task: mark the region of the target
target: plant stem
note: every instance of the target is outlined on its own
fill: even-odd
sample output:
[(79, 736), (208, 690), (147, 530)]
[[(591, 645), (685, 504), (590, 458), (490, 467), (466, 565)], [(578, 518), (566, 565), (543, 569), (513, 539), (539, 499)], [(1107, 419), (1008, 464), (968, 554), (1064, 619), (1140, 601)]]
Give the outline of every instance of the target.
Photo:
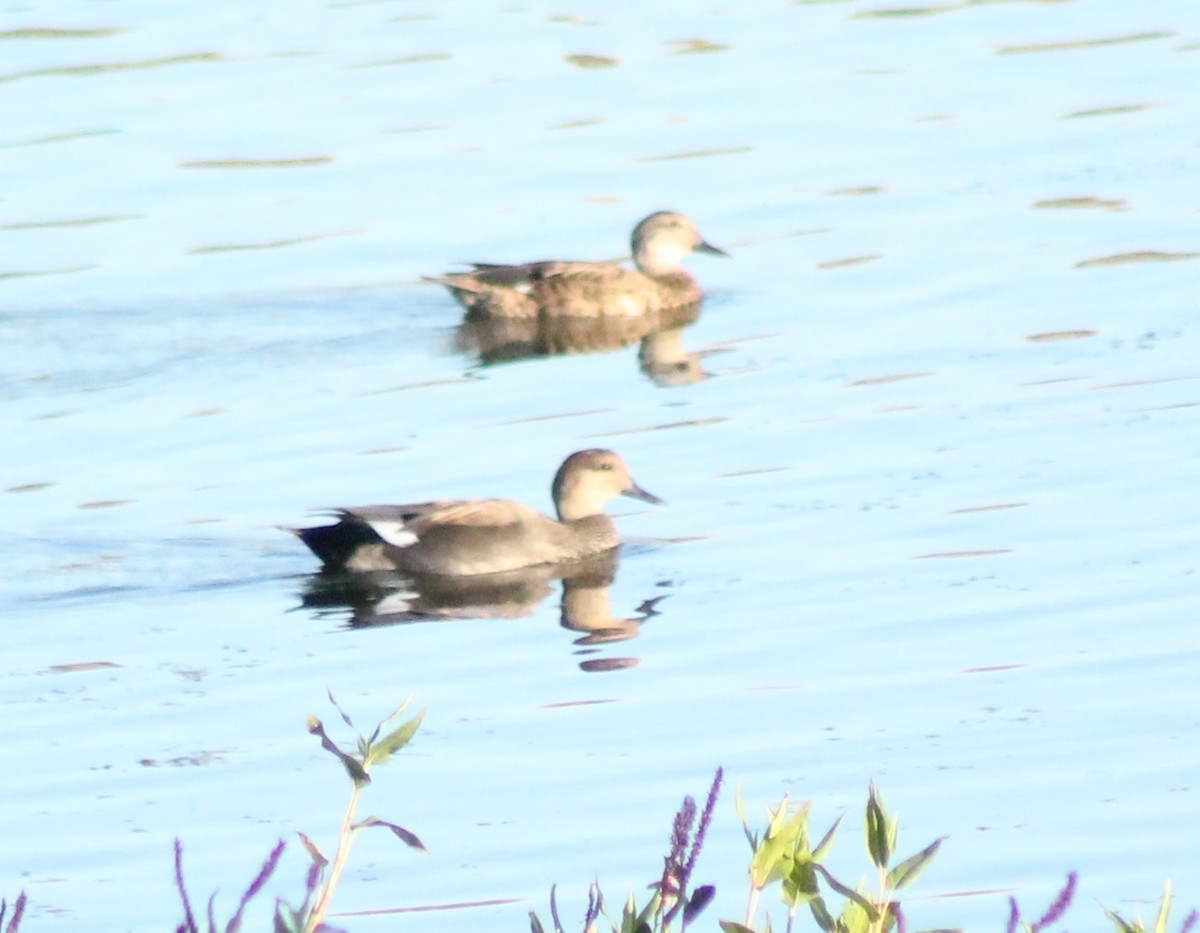
[(328, 875), (316, 902), (305, 924), (304, 933), (314, 933), (322, 924), (348, 858), (355, 832), (352, 826), (356, 810), (360, 787), (354, 782), (345, 812), (337, 846)]
[(752, 927), (754, 918), (757, 911), (757, 905), (762, 888), (752, 885), (746, 911), (745, 926)]

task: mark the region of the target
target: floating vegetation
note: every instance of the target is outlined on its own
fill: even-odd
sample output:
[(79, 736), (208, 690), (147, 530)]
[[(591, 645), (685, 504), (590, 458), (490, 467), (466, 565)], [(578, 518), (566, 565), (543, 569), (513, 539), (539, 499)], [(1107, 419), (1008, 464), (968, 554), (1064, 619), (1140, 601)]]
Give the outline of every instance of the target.
[(1160, 31), (1094, 39), (1078, 40), (1041, 44), (1032, 44), (1000, 47), (995, 50), (996, 54), (1020, 54), (1061, 51), (1102, 47), (1123, 44), (1172, 38), (1176, 36), (1176, 32)]
[(1031, 503), (1024, 501), (1019, 502), (997, 503), (979, 506), (973, 506), (954, 509), (947, 512), (947, 514), (968, 514), (982, 512), (1005, 510), (1030, 506)]
[(668, 40), (663, 44), (672, 47), (670, 54), (674, 55), (715, 53), (729, 50), (733, 46), (726, 44), (714, 43), (704, 39), (681, 39), (677, 40)]
[(10, 143), (0, 143), (0, 148), (11, 148), (69, 141), (105, 135), (114, 135), (123, 131), (116, 129), (100, 129), (58, 134)]
[(121, 668), (122, 665), (107, 661), (92, 661), (90, 662), (77, 662), (51, 665), (46, 669), (46, 673), (71, 673), (92, 671), (96, 670)]
[(882, 254), (865, 254), (863, 255), (848, 257), (820, 262), (816, 264), (816, 269), (836, 269), (865, 264), (882, 258)]
[(7, 230), (19, 230), (82, 227), (112, 223), (130, 220), (141, 219), (143, 215), (114, 215), (80, 218), (52, 221), (32, 221), (11, 223), (0, 225), (0, 229)]
[(94, 264), (80, 266), (64, 267), (42, 270), (21, 270), (5, 272), (0, 272), (0, 280), (68, 274), (92, 270), (98, 267)]
[(346, 65), (344, 70), (384, 67), (399, 65), (451, 60), (453, 56), (449, 53), (424, 53), (390, 59)]
[(1130, 104), (1071, 112), (1063, 115), (1060, 119), (1069, 119), (1119, 115), (1154, 109), (1158, 104)]
[(887, 190), (885, 186), (877, 185), (872, 186), (865, 186), (851, 187), (831, 190), (825, 193), (834, 196), (852, 196), (871, 195), (883, 193)]
[(619, 63), (618, 59), (604, 56), (588, 54), (572, 54), (564, 56), (564, 61), (576, 67), (584, 69), (596, 69), (616, 67)]
[(558, 14), (546, 16), (546, 21), (551, 23), (575, 25), (586, 26), (600, 26), (604, 24), (602, 20), (594, 19), (585, 19), (577, 15), (565, 15)]
[(1005, 548), (962, 550), (955, 551), (935, 552), (915, 555), (914, 559), (951, 559), (993, 556), (1011, 553), (1013, 549)]
[(1025, 340), (1032, 342), (1052, 342), (1056, 341), (1091, 338), (1097, 335), (1097, 331), (1089, 329), (1070, 330), (1038, 333), (1025, 336)]
[[(931, 6), (887, 8), (863, 11), (850, 17), (856, 19), (922, 17), (966, 9), (974, 6), (995, 3), (1022, 2), (1031, 2), (1046, 5), (1060, 3), (1073, 2), (1073, 0), (962, 0), (962, 2), (943, 4)], [(842, 0), (792, 0), (793, 4), (810, 3), (839, 2)]]
[(961, 8), (962, 4), (936, 6), (881, 9), (861, 11), (852, 15), (851, 19), (904, 18), (911, 18), (931, 16)]
[(308, 235), (278, 240), (255, 243), (231, 244), (222, 244), (198, 247), (189, 250), (189, 254), (196, 255), (281, 248), (319, 241), (330, 238), (360, 234), (364, 231), (359, 228), (350, 230)]
[(152, 68), (179, 64), (224, 61), (224, 57), (216, 52), (184, 54), (170, 57), (137, 61), (100, 63), (87, 65), (37, 69), (0, 75), (0, 83), (7, 83), (26, 78), (57, 76), (77, 77), (104, 73)]
[(66, 39), (91, 38), (103, 38), (116, 35), (127, 30), (114, 28), (70, 29), (64, 28), (34, 28), (0, 30), (0, 39)]
[(1096, 208), (1115, 211), (1127, 209), (1128, 205), (1126, 201), (1118, 199), (1105, 199), (1091, 196), (1041, 200), (1031, 206), (1036, 209), (1063, 209)]
[(652, 156), (639, 157), (631, 160), (635, 163), (642, 163), (668, 161), (683, 159), (698, 158), (739, 154), (755, 151), (755, 146), (741, 146), (688, 151)]
[(94, 500), (81, 503), (76, 507), (82, 510), (94, 510), (116, 508), (130, 504), (135, 500), (121, 499), (112, 499), (108, 500)]
[(45, 481), (47, 482), (39, 482), (27, 483), (8, 487), (5, 491), (9, 493), (21, 493), (39, 491), (59, 485), (55, 482)]
[(580, 128), (600, 125), (606, 122), (603, 118), (586, 118), (549, 125), (548, 128), (554, 130)]
[(178, 165), (182, 168), (201, 169), (285, 168), (308, 167), (328, 164), (334, 162), (334, 156), (313, 156), (309, 157), (292, 157), (277, 159), (246, 159), (200, 160), (183, 162)]
[(929, 377), (935, 374), (931, 372), (912, 372), (886, 375), (875, 377), (870, 377), (853, 381), (847, 384), (850, 387), (856, 387), (889, 384), (897, 382)]
[(1180, 261), (1200, 258), (1200, 253), (1190, 252), (1137, 251), (1126, 253), (1116, 254), (1077, 262), (1074, 268), (1091, 268), (1136, 263)]

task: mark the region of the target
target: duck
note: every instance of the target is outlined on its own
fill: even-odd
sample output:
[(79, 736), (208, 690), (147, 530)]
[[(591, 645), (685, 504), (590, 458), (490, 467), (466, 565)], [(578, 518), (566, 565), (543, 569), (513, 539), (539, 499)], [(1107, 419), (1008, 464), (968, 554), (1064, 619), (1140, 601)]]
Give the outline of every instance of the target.
[(612, 450), (594, 448), (573, 452), (556, 471), (551, 490), (557, 518), (553, 519), (527, 506), (506, 499), (446, 500), (412, 504), (364, 506), (329, 510), (338, 520), (330, 525), (289, 529), (322, 561), (322, 572), (331, 574), (392, 571), (423, 575), (460, 577), (502, 573), (527, 567), (580, 560), (614, 549), (621, 543), (617, 527), (604, 511), (605, 504), (620, 495), (659, 505), (664, 501), (638, 486), (624, 460)]
[(631, 244), (634, 270), (612, 262), (541, 261), (518, 265), (474, 264), (472, 270), (426, 279), (445, 286), (471, 317), (531, 318), (539, 315), (593, 317), (608, 315), (630, 317), (650, 315), (698, 304), (704, 296), (700, 285), (680, 264), (693, 251), (721, 256), (729, 254), (706, 241), (690, 218), (678, 212), (660, 211), (641, 219), (632, 233)]

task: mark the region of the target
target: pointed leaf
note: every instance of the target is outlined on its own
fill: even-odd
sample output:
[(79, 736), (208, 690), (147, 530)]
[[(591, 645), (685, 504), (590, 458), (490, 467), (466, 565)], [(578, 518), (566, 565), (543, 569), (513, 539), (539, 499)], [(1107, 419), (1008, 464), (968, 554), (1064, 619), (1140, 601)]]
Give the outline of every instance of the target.
[(1131, 924), (1118, 914), (1105, 908), (1105, 913), (1109, 920), (1117, 929), (1121, 933), (1146, 933), (1138, 924)]
[(634, 931), (639, 930), (644, 926), (648, 925), (650, 920), (659, 909), (663, 902), (660, 891), (656, 891), (637, 916), (634, 926)]
[(903, 861), (889, 872), (887, 878), (887, 884), (890, 889), (897, 890), (904, 888), (913, 881), (927, 866), (937, 852), (942, 842), (947, 837), (940, 837), (924, 849)]
[(388, 829), (409, 846), (422, 851), (427, 851), (425, 846), (415, 834), (393, 823), (372, 816), (365, 819), (351, 827), (356, 830), (369, 827), (380, 826)]
[(752, 851), (757, 850), (758, 846), (758, 836), (751, 831), (746, 816), (740, 786), (735, 791), (735, 811), (743, 829), (744, 834), (751, 847)]
[(372, 746), (365, 760), (367, 766), (384, 763), (394, 754), (409, 743), (419, 728), (425, 714), (425, 709), (421, 711), (389, 733)]
[(788, 798), (785, 794), (776, 810), (772, 811), (768, 809), (770, 817), (768, 825), (768, 835), (778, 834), (787, 819), (788, 808), (787, 805)]
[(737, 922), (723, 920), (719, 922), (720, 929), (726, 933), (757, 933), (752, 928)]
[(534, 911), (530, 911), (529, 914), (531, 933), (545, 933), (544, 929), (539, 919)]
[(1168, 918), (1172, 900), (1172, 891), (1169, 878), (1166, 883), (1159, 910), (1154, 926), (1154, 933), (1166, 933)]
[(551, 916), (554, 927), (555, 933), (563, 933), (561, 921), (559, 917), (557, 903), (556, 894), (557, 884), (552, 884), (550, 895), (550, 908)]
[(357, 732), (357, 730), (347, 713), (344, 712), (332, 694), (331, 689), (327, 688), (327, 697), (348, 727)]
[(313, 716), (308, 716), (308, 731), (320, 737), (323, 748), (328, 751), (340, 760), (351, 779), (358, 788), (370, 784), (370, 778), (361, 764), (355, 759), (341, 750), (327, 735), (320, 720)]
[(867, 850), (876, 867), (885, 868), (891, 856), (890, 840), (893, 838), (889, 821), (876, 787), (872, 781), (869, 786), (869, 795), (866, 810), (865, 826)]
[(814, 868), (824, 877), (826, 881), (835, 891), (853, 902), (863, 909), (872, 923), (876, 922), (880, 915), (876, 907), (860, 893), (844, 885), (831, 875), (823, 866), (814, 863)]
[(324, 866), (328, 864), (328, 860), (319, 849), (309, 836), (302, 832), (298, 832), (297, 834), (306, 850), (314, 862)]
[(830, 849), (840, 827), (841, 822), (845, 814), (843, 813), (837, 817), (834, 823), (818, 843), (812, 853), (812, 860), (818, 862), (822, 860)]
[(635, 925), (638, 913), (634, 896), (632, 891), (630, 891), (623, 909), (621, 929), (622, 933), (634, 933)]

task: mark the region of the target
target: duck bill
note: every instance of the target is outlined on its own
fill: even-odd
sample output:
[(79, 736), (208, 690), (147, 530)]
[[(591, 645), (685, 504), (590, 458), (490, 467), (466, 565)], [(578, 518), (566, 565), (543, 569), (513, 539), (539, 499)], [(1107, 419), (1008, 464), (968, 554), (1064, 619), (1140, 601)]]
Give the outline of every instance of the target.
[(706, 241), (702, 241), (694, 248), (695, 251), (729, 258), (730, 254), (723, 250), (714, 246)]
[(664, 500), (644, 490), (635, 483), (631, 483), (630, 487), (622, 491), (621, 495), (627, 497), (641, 500), (652, 504), (661, 505), (665, 504)]

